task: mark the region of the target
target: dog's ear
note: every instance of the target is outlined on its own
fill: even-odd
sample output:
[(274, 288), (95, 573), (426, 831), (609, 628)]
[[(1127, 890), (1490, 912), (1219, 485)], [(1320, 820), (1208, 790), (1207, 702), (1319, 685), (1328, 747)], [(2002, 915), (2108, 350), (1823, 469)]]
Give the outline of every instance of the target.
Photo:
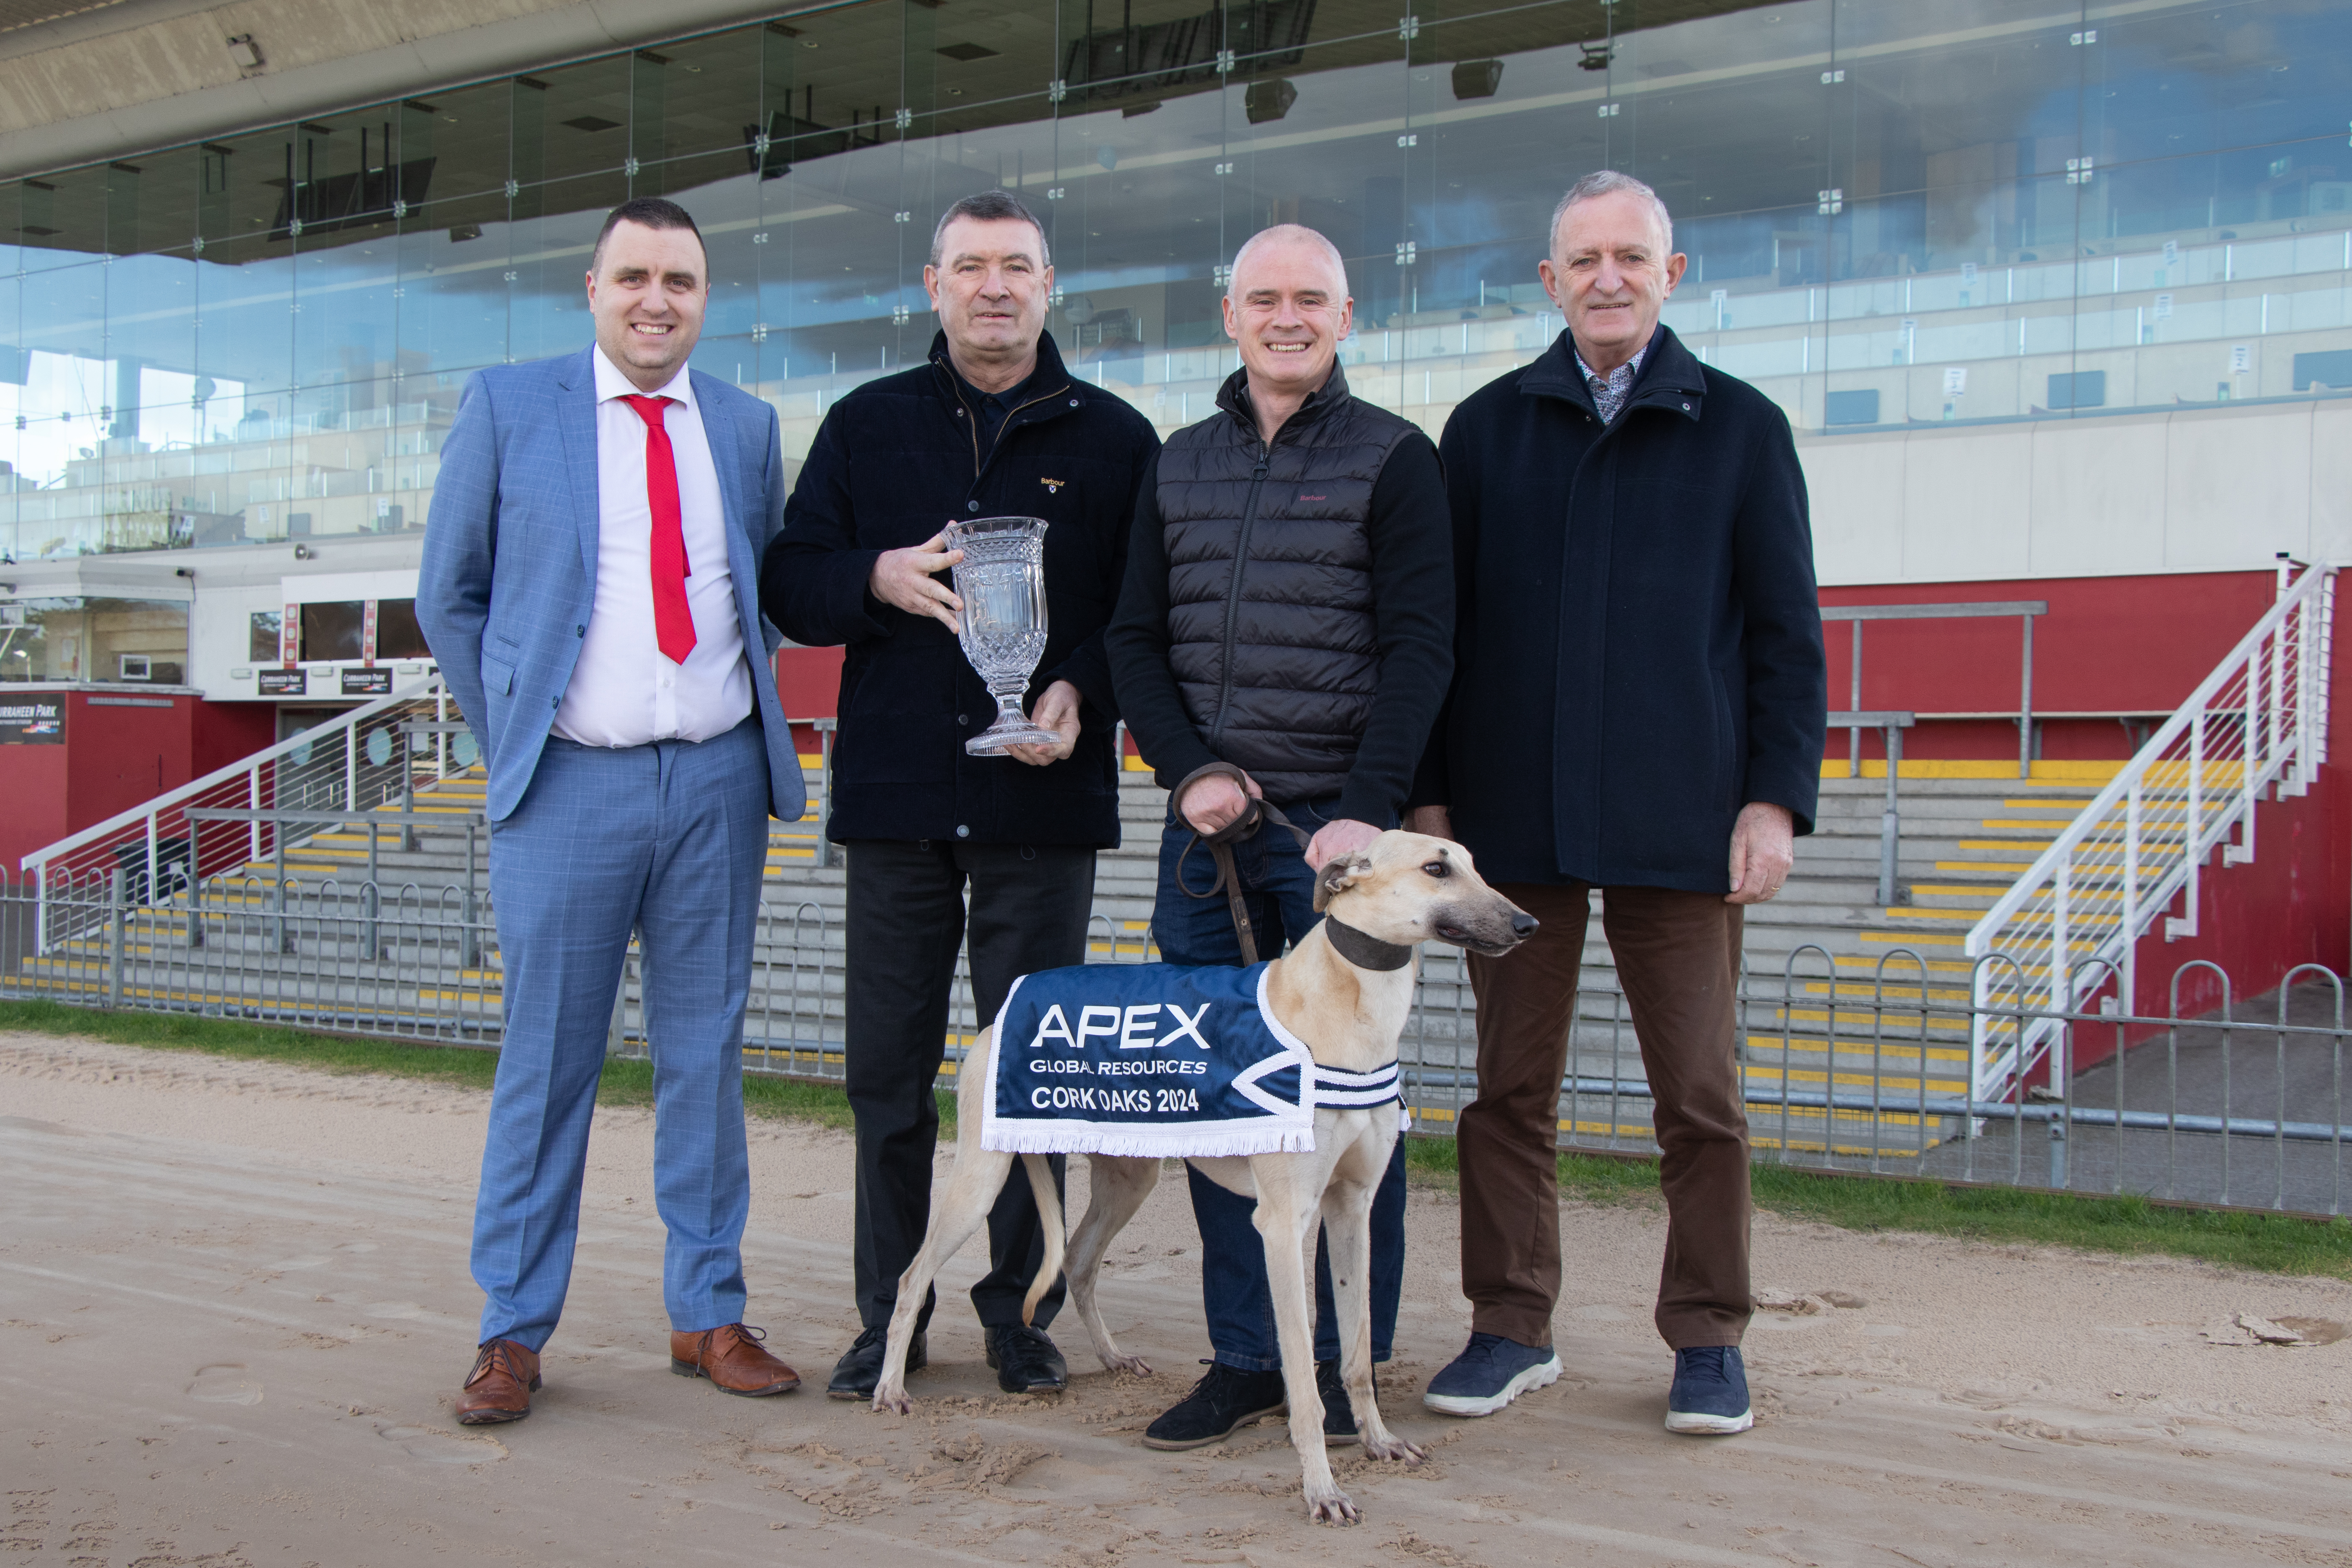
[(1371, 868), (1371, 860), (1368, 856), (1358, 854), (1338, 857), (1328, 862), (1318, 876), (1312, 908), (1318, 913), (1324, 910), (1332, 898), (1354, 885), (1358, 879)]

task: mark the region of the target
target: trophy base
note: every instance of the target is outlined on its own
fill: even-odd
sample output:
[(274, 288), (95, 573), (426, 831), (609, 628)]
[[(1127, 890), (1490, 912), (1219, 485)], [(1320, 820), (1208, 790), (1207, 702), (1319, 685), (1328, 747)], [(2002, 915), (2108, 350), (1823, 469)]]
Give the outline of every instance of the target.
[(967, 753), (977, 756), (1003, 754), (1013, 745), (1057, 745), (1064, 739), (1058, 732), (1024, 722), (994, 727), (968, 742), (965, 747)]

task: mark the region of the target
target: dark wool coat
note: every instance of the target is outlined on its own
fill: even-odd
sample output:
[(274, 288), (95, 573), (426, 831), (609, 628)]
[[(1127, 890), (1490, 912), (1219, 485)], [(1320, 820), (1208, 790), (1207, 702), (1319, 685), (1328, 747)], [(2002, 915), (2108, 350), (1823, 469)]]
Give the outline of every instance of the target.
[[(1147, 420), (1124, 400), (1069, 374), (1049, 333), (1040, 339), (1037, 368), (992, 443), (983, 438), (947, 361), (944, 335), (934, 340), (931, 363), (858, 386), (825, 414), (761, 572), (761, 610), (793, 640), (809, 646), (847, 645), (840, 689), (830, 838), (1114, 846), (1119, 841), (1114, 733), (1118, 712), (1101, 637), (1120, 590), (1135, 495), (1160, 442)], [(1045, 563), (1049, 640), (1024, 702), (1061, 679), (1082, 693), (1080, 740), (1071, 758), (1041, 769), (1006, 756), (970, 757), (962, 745), (993, 721), (996, 705), (944, 624), (882, 604), (866, 588), (879, 553), (919, 544), (957, 518), (1021, 514), (1046, 519)]]
[(1768, 801), (1789, 808), (1800, 835), (1811, 831), (1825, 735), (1825, 670), (1803, 477), (1785, 415), (1756, 388), (1703, 364), (1661, 326), (1616, 422), (1601, 426), (1565, 332), (1538, 362), (1490, 382), (1455, 409), (1441, 443), (1456, 542), (1456, 672), (1448, 701), (1415, 782), (1413, 804), (1447, 804), (1456, 833), (1489, 882), (1588, 882), (1726, 893), (1730, 830), (1743, 804)]

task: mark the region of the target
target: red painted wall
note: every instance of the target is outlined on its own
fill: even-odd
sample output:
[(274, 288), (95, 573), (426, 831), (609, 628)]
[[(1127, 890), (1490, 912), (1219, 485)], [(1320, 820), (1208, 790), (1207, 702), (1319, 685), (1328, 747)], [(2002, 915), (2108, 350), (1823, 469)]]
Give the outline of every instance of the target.
[[(2305, 795), (2257, 805), (2254, 859), (2231, 867), (2217, 850), (2200, 874), (2197, 936), (2167, 942), (2161, 920), (2138, 943), (2133, 1014), (2156, 1019), (2175, 1016), (2173, 981), (2179, 975), (2178, 1016), (2196, 1017), (2218, 1012), (2224, 1001), (2223, 984), (2210, 970), (2181, 971), (2198, 960), (2218, 965), (2229, 977), (2228, 999), (2235, 1016), (2276, 1016), (2273, 1004), (2249, 1014), (2249, 1005), (2269, 995), (2297, 964), (2318, 963), (2340, 975), (2352, 969), (2352, 731), (2347, 731), (2347, 700), (2352, 700), (2352, 598), (2339, 578), (2330, 676), (2330, 752)], [(2106, 1059), (2116, 1047), (2114, 1031), (2089, 1027), (2076, 1029), (2074, 1066), (2079, 1069)], [(2127, 1044), (2158, 1034), (2160, 1026), (2127, 1030)], [(2185, 913), (2185, 899), (2177, 899), (2169, 915)], [(1870, 676), (1870, 657), (1865, 640), (1865, 678)]]
[[(1825, 605), (2044, 600), (2051, 609), (2035, 622), (2033, 707), (2037, 712), (2135, 710), (2169, 714), (2274, 602), (2275, 574), (2258, 572), (1826, 588), (1819, 595)], [(2019, 704), (2022, 629), (2018, 617), (1868, 623), (1864, 633), (1862, 709), (1933, 711), (2014, 711)], [(1904, 739), (1906, 758), (1990, 759), (2015, 756), (2019, 740), (2013, 721), (1925, 722)], [(2041, 753), (2045, 759), (2121, 759), (2132, 754), (2131, 733), (2115, 719), (2046, 721)], [(1843, 711), (1851, 700), (1853, 622), (1825, 625), (1831, 708)], [(1834, 731), (1825, 754), (1833, 759), (1847, 755), (1847, 732)], [(1864, 754), (1884, 756), (1880, 736), (1868, 735)]]
[[(146, 694), (128, 687), (119, 693), (66, 692), (65, 740), (61, 745), (0, 745), (0, 798), (8, 804), (0, 816), (0, 877), (16, 881), (21, 857), (265, 747), (274, 740), (275, 705), (213, 702), (189, 695)], [(168, 702), (168, 707), (117, 705), (104, 700), (115, 696)]]
[(22, 855), (69, 834), (68, 750), (65, 745), (0, 745), (0, 800), (5, 800), (7, 809), (0, 814), (0, 883), (13, 883), (21, 877), (17, 865)]
[(836, 716), (840, 677), (845, 648), (836, 647), (782, 648), (775, 657), (774, 667), (780, 701), (787, 717), (795, 721)]
[[(2223, 868), (2217, 853), (2201, 873), (2198, 936), (2167, 942), (2160, 925), (2142, 941), (2137, 956), (2136, 1012), (2145, 1016), (2169, 1016), (2173, 979), (2184, 966), (2200, 959), (2216, 964), (2230, 976), (2232, 1009), (2242, 1016), (2242, 1005), (2273, 990), (2290, 968), (2314, 962), (2344, 973), (2352, 926), (2347, 926), (2344, 805), (2347, 770), (2331, 763), (2322, 783), (2303, 797), (2257, 806), (2256, 858), (2244, 865)], [(2223, 1003), (2222, 986), (2210, 970), (2180, 974), (2179, 1015), (2191, 1017), (2217, 1010)]]

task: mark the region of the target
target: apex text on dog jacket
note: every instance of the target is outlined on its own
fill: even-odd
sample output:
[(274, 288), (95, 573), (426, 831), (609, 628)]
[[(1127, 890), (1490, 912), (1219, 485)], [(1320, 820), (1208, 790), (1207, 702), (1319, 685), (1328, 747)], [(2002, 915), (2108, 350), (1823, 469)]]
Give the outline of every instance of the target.
[(995, 1020), (981, 1146), (998, 1152), (1205, 1157), (1313, 1152), (1316, 1109), (1369, 1107), (1400, 1100), (1396, 1063), (1365, 1075), (1317, 1067), (1307, 1047), (1276, 1020), (1266, 996), (1267, 963), (1245, 968), (1097, 963), (1038, 973), (1017, 981)]

